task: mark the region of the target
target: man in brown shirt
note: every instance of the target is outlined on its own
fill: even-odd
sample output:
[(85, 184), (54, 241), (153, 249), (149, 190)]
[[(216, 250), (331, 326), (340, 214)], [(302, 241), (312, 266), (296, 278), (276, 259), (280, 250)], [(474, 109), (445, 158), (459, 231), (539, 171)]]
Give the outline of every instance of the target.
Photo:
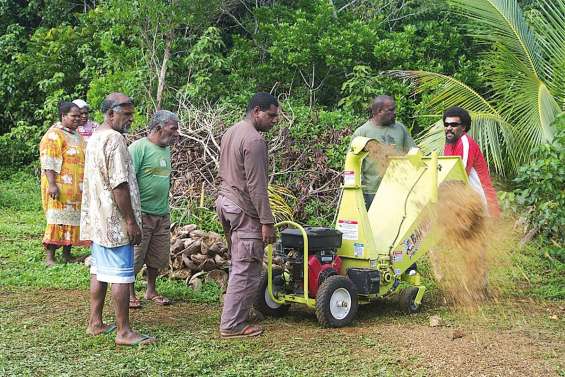
[(218, 198), (216, 202), (216, 209), (227, 239), (231, 255), (231, 267), (227, 291), (225, 296), (220, 328), (221, 337), (228, 338), (260, 335), (263, 330), (259, 327), (246, 324), (248, 312), (259, 285), (265, 244), (274, 243), (274, 219), (269, 202), (267, 188), (267, 145), (261, 133), (270, 130), (278, 121), (279, 109), (277, 99), (268, 93), (257, 93), (250, 99), (245, 118), (228, 129), (222, 138), (221, 143), (219, 176), (221, 181)]

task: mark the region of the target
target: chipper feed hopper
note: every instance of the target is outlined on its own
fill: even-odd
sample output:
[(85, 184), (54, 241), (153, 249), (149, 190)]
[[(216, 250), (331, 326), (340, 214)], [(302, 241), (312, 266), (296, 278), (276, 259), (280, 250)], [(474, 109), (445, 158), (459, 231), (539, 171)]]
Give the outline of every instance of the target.
[(287, 312), (291, 303), (302, 304), (314, 309), (321, 325), (327, 327), (340, 327), (348, 325), (355, 317), (359, 304), (366, 303), (398, 292), (402, 281), (406, 287), (401, 293), (400, 302), (406, 312), (418, 311), (425, 289), (414, 263), (426, 254), (437, 238), (426, 210), (438, 200), (438, 185), (455, 180), (467, 185), (467, 176), (459, 157), (439, 157), (434, 153), (429, 157), (424, 157), (416, 147), (404, 156), (389, 157), (389, 163), (378, 190), (368, 211), (365, 206), (361, 182), (361, 164), (368, 154), (367, 144), (379, 141), (363, 137), (355, 137), (346, 156), (342, 191), (335, 226), (331, 228), (302, 226), (293, 222), (286, 221), (276, 224), (277, 229), (281, 229), (279, 238), (274, 247), (267, 247), (268, 264), (255, 304), (256, 308), (264, 314), (274, 316), (282, 316)]

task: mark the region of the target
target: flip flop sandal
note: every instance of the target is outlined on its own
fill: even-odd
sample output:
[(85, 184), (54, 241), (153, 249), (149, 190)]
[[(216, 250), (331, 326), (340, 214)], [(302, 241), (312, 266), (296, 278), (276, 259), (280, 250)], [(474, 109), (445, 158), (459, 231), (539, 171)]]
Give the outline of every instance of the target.
[(129, 302), (129, 308), (132, 309), (141, 309), (142, 307), (141, 301), (139, 299), (135, 299), (135, 300), (130, 299)]
[(117, 328), (116, 324), (112, 324), (110, 325), (106, 328), (107, 329), (103, 331), (102, 334), (109, 334), (115, 331)]
[(91, 336), (97, 336), (107, 334), (109, 334), (115, 331), (117, 328), (116, 324), (111, 324), (107, 326), (105, 330), (97, 334), (95, 334), (89, 333), (87, 330), (87, 334)]
[(246, 325), (242, 330), (238, 332), (222, 331), (220, 333), (222, 338), (227, 339), (236, 338), (251, 337), (260, 335), (263, 331), (263, 329), (255, 326), (250, 325)]
[(157, 341), (155, 337), (152, 337), (148, 335), (142, 335), (141, 338), (132, 343), (128, 344), (120, 344), (116, 343), (116, 345), (121, 346), (141, 346), (153, 344)]
[(160, 305), (164, 306), (172, 304), (171, 303), (171, 301), (167, 298), (163, 296), (159, 295), (146, 299), (152, 301), (157, 304)]

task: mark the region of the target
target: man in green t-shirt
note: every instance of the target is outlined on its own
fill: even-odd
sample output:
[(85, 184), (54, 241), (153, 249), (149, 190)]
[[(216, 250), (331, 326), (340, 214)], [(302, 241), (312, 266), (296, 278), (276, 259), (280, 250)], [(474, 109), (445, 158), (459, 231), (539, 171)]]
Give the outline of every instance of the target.
[[(156, 280), (159, 270), (168, 266), (170, 249), (170, 225), (168, 197), (170, 188), (171, 162), (170, 145), (178, 138), (178, 128), (179, 120), (176, 114), (165, 110), (155, 112), (150, 122), (148, 136), (140, 139), (130, 145), (129, 150), (135, 171), (140, 193), (142, 217), (142, 241), (134, 250), (134, 271), (137, 275), (145, 263), (147, 267), (147, 288), (144, 299), (150, 300), (160, 305), (170, 304), (170, 300), (158, 294), (156, 290)], [(141, 308), (141, 303), (135, 293), (134, 282), (130, 289), (130, 308)]]
[[(352, 139), (358, 136), (373, 138), (386, 145), (393, 145), (398, 152), (404, 154), (412, 148), (417, 146), (404, 125), (395, 121), (396, 111), (396, 106), (394, 98), (384, 95), (375, 97), (371, 105), (371, 118), (354, 132)], [(362, 183), (365, 203), (368, 210), (377, 190), (382, 178), (378, 172), (378, 162), (367, 158), (363, 161), (362, 168)]]

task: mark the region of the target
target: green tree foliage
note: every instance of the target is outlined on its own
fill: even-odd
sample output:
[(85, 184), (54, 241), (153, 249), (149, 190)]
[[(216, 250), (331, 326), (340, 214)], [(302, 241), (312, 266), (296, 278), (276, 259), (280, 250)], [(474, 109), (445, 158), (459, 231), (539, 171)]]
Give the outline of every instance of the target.
[[(0, 3), (0, 47), (9, 53), (0, 56), (0, 97), (4, 105), (0, 112), (0, 139), (7, 153), (1, 164), (26, 164), (37, 159), (37, 149), (30, 147), (56, 118), (56, 106), (59, 100), (85, 98), (96, 110), (105, 94), (117, 90), (125, 92), (135, 99), (138, 113), (135, 124), (140, 127), (157, 107), (176, 109), (180, 98), (196, 104), (222, 102), (229, 107), (241, 109), (251, 94), (259, 90), (272, 91), (287, 102), (297, 116), (291, 130), (299, 145), (319, 136), (320, 144), (334, 139), (322, 136), (332, 130), (351, 130), (364, 121), (370, 96), (383, 93), (395, 95), (399, 102), (399, 118), (410, 128), (419, 129), (413, 115), (418, 106), (407, 85), (377, 74), (384, 69), (423, 69), (451, 74), (479, 86), (478, 63), (470, 38), (462, 36), (454, 17), (448, 13), (443, 0), (407, 1), (366, 0), (362, 1), (329, 1), (325, 0), (267, 1), (174, 0), (163, 2), (144, 0), (132, 2), (122, 0), (90, 1), (70, 3), (57, 0), (52, 2), (7, 0)], [(344, 123), (319, 125), (319, 120), (325, 118)], [(29, 135), (23, 146), (13, 141), (25, 134)], [(336, 165), (339, 160), (338, 147), (330, 153)]]
[(556, 123), (556, 134), (551, 144), (538, 145), (531, 153), (531, 162), (519, 169), (515, 182), (519, 187), (515, 192), (516, 201), (523, 209), (529, 225), (548, 240), (553, 240), (559, 245), (565, 244), (565, 167), (563, 163), (565, 159), (565, 114)]

